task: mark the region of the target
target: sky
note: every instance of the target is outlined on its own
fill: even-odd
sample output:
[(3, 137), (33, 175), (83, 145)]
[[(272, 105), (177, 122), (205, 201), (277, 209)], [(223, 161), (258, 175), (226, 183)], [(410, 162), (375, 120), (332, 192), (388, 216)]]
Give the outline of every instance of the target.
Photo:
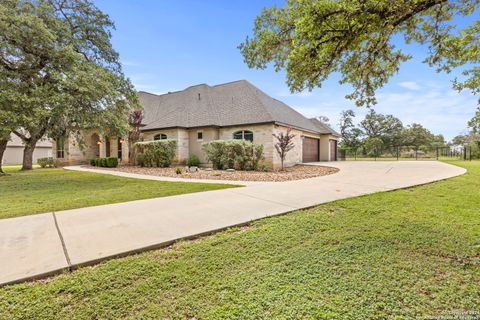
[[(286, 83), (286, 74), (282, 71), (277, 73), (271, 67), (264, 70), (249, 69), (245, 64), (237, 46), (245, 40), (246, 36), (252, 34), (253, 22), (263, 7), (283, 6), (284, 1), (276, 0), (255, 1), (243, 0), (218, 1), (214, 0), (94, 0), (95, 4), (115, 22), (116, 28), (113, 32), (112, 40), (114, 48), (119, 52), (124, 71), (138, 90), (159, 94), (183, 89), (196, 84), (204, 83), (212, 85), (243, 79), (247, 80), (271, 96), (286, 103), (307, 117), (326, 116), (334, 128), (338, 127), (340, 111), (352, 108), (360, 121), (368, 110), (356, 107), (353, 101), (345, 99), (345, 95), (351, 92), (351, 87), (337, 83), (341, 76), (334, 74), (318, 89), (291, 94)], [(468, 120), (473, 117), (479, 99), (467, 91), (459, 93), (450, 87), (455, 74), (439, 74), (422, 62), (427, 53), (427, 48), (416, 45), (407, 46), (398, 40), (398, 46), (415, 58), (401, 65), (399, 73), (391, 79), (387, 85), (377, 92), (378, 104), (374, 107), (377, 112), (396, 116), (405, 124), (420, 123), (436, 134), (443, 134), (447, 140), (466, 132)]]

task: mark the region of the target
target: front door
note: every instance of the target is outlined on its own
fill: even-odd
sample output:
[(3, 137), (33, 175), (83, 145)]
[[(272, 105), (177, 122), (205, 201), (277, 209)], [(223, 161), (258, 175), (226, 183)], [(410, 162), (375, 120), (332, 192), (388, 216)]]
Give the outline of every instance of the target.
[(319, 161), (319, 139), (312, 138), (308, 137), (303, 137), (303, 154), (302, 158), (303, 162), (315, 162)]

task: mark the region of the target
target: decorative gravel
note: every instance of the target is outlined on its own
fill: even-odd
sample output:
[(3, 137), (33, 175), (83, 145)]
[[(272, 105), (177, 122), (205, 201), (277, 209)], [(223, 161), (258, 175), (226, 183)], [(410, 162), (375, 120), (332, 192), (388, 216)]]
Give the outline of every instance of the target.
[(304, 179), (328, 175), (338, 172), (339, 170), (336, 168), (324, 166), (302, 165), (298, 165), (287, 168), (283, 171), (271, 171), (267, 172), (259, 171), (239, 171), (229, 172), (221, 170), (210, 170), (200, 168), (199, 171), (192, 173), (186, 172), (185, 167), (178, 167), (182, 169), (182, 174), (176, 174), (176, 167), (166, 168), (153, 168), (130, 166), (121, 166), (117, 168), (102, 168), (92, 167), (96, 169), (104, 169), (116, 171), (120, 171), (130, 173), (179, 178), (221, 180), (246, 181), (270, 181), (277, 182)]

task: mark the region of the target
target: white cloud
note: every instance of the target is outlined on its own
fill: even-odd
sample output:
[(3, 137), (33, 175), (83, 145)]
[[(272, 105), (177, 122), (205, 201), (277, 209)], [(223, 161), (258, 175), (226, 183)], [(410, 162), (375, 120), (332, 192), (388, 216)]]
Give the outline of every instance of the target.
[(404, 81), (406, 82), (401, 82), (397, 84), (402, 87), (410, 90), (414, 90), (416, 91), (421, 89), (421, 88), (416, 82), (412, 81)]
[[(418, 122), (436, 134), (443, 134), (448, 140), (466, 130), (468, 120), (472, 118), (477, 106), (477, 97), (468, 92), (457, 93), (446, 84), (442, 85), (427, 85), (422, 90), (410, 91), (383, 90), (377, 94), (378, 104), (374, 106), (375, 111), (385, 114), (391, 114), (397, 117), (406, 125)], [(356, 107), (353, 101), (346, 100), (342, 93), (337, 93), (317, 91), (315, 95), (308, 99), (289, 98), (283, 100), (302, 114), (308, 117), (323, 115), (328, 117), (333, 127), (337, 126), (341, 110), (352, 109), (357, 113), (356, 120), (362, 120), (368, 110)]]

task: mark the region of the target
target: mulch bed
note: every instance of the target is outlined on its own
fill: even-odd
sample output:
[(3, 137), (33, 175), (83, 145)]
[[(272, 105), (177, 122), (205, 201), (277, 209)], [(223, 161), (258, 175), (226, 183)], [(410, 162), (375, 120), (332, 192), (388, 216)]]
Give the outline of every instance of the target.
[(105, 168), (91, 167), (97, 169), (105, 169), (114, 171), (118, 171), (130, 173), (178, 178), (197, 179), (222, 180), (243, 181), (252, 181), (277, 182), (304, 179), (328, 175), (338, 172), (340, 169), (324, 166), (297, 165), (292, 167), (287, 168), (283, 171), (272, 171), (268, 172), (258, 171), (239, 171), (229, 172), (221, 170), (211, 170), (200, 168), (199, 171), (192, 173), (186, 172), (185, 167), (179, 167), (183, 170), (181, 174), (176, 174), (176, 167), (166, 168), (152, 168), (132, 166), (121, 166), (117, 168)]

